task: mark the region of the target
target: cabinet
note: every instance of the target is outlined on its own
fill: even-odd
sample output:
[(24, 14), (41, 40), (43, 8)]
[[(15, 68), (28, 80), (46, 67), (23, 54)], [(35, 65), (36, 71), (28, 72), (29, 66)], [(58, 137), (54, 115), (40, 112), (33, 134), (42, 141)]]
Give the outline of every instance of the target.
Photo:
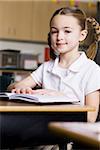
[(25, 2), (21, 1), (0, 1), (0, 38), (13, 39), (24, 40), (28, 39), (26, 40), (31, 40), (31, 29), (32, 21), (31, 17), (32, 13), (32, 1), (23, 1)]
[[(47, 35), (49, 31), (49, 23), (51, 16), (55, 9), (59, 7), (59, 4), (48, 1), (0, 1), (0, 38), (6, 39), (25, 40), (38, 41), (43, 42), (47, 42)], [(64, 5), (67, 2), (60, 2), (60, 6)]]
[(50, 19), (52, 15), (57, 8), (64, 7), (66, 6), (66, 1), (65, 1), (58, 3), (56, 2), (54, 3), (50, 1), (34, 1), (33, 3), (33, 7), (32, 12), (33, 10), (32, 17), (32, 40), (35, 41), (40, 41), (45, 42), (47, 41), (48, 35), (50, 28), (49, 30), (49, 25)]
[[(52, 15), (55, 10), (62, 7), (69, 6), (70, 3), (67, 1), (51, 2), (53, 1), (47, 0), (42, 1), (38, 0), (31, 0), (27, 1), (23, 0), (20, 1), (15, 0), (11, 1), (0, 1), (0, 38), (7, 39), (26, 40), (42, 42), (47, 42), (47, 37), (49, 30), (49, 25), (50, 19)], [(90, 16), (94, 16), (94, 15), (96, 11), (96, 4), (94, 4), (94, 6), (91, 12), (91, 9), (88, 9), (88, 7), (87, 3), (80, 2), (79, 5), (79, 7), (83, 9)]]
[(36, 3), (36, 0), (33, 4), (33, 8), (32, 23), (32, 40), (39, 41), (43, 41), (41, 42), (47, 41), (47, 35), (49, 31), (49, 25), (50, 13), (48, 2), (44, 1), (45, 2), (41, 1), (37, 1)]

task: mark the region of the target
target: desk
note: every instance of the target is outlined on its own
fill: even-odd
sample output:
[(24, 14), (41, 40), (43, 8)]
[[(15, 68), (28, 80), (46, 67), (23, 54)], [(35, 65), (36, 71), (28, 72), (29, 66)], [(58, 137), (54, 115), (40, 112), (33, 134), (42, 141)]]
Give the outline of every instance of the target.
[(62, 142), (60, 137), (59, 139), (55, 136), (51, 134), (48, 130), (48, 123), (52, 121), (87, 121), (87, 112), (90, 111), (94, 111), (95, 109), (91, 107), (87, 106), (71, 105), (65, 104), (67, 105), (36, 105), (28, 103), (22, 103), (14, 102), (3, 100), (1, 100), (0, 103), (0, 108), (1, 126), (2, 130), (0, 130), (2, 132), (1, 136), (2, 140), (2, 146), (3, 148), (19, 146), (25, 146), (35, 144), (44, 143), (42, 142), (49, 144), (58, 143)]
[(48, 126), (49, 128), (53, 133), (58, 135), (62, 137), (68, 137), (80, 143), (80, 142), (84, 144), (85, 145), (91, 146), (94, 149), (98, 148), (97, 149), (99, 150), (100, 146), (100, 122), (98, 123), (92, 123), (72, 122), (74, 123), (68, 122), (50, 122)]
[(95, 108), (87, 106), (73, 105), (66, 104), (56, 105), (36, 105), (31, 103), (27, 103), (21, 102), (23, 103), (17, 102), (16, 102), (5, 100), (0, 100), (0, 112), (57, 112), (55, 113), (62, 112), (70, 112), (87, 113), (89, 111), (95, 111)]

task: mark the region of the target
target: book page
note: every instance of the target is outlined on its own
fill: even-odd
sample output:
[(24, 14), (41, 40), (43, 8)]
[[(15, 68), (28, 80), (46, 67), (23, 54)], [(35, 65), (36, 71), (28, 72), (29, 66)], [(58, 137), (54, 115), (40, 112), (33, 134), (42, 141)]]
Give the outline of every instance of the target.
[(1, 92), (0, 95), (0, 97), (8, 97), (9, 99), (10, 96), (16, 94), (14, 93), (9, 93)]
[(59, 96), (47, 94), (21, 94), (13, 93), (9, 93), (5, 92), (7, 93), (0, 93), (0, 97), (9, 97), (9, 99), (14, 99), (18, 100), (16, 99), (20, 100), (32, 102), (43, 103), (75, 103), (80, 101), (76, 100), (67, 99), (66, 96), (62, 95), (57, 95)]

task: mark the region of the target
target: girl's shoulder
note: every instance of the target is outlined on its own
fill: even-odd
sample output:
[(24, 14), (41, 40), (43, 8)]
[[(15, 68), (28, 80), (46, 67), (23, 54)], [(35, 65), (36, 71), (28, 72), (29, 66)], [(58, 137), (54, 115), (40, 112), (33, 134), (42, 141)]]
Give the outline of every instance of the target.
[(100, 69), (100, 66), (94, 61), (90, 59), (88, 59), (88, 65), (92, 68), (96, 69)]
[(45, 62), (42, 64), (45, 68), (46, 67), (53, 66), (55, 62), (55, 60), (50, 60)]
[(90, 59), (89, 58), (87, 62), (84, 67), (85, 68), (87, 68), (85, 70), (87, 73), (88, 74), (91, 76), (99, 76), (100, 78), (100, 66), (94, 61)]

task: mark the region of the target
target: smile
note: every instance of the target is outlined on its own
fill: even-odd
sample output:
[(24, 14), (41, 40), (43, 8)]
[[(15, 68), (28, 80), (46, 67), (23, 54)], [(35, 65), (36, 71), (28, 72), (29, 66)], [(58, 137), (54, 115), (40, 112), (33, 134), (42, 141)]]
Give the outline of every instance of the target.
[(60, 46), (65, 45), (65, 43), (57, 43), (56, 45)]

